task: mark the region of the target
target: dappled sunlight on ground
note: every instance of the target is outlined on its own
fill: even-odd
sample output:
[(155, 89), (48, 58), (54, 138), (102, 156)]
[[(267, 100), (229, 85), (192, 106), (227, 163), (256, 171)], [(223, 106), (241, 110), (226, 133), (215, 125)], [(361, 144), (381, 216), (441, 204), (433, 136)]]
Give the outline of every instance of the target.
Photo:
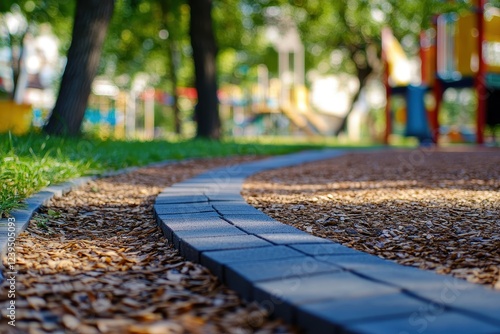
[[(252, 333), (259, 330), (263, 333), (285, 333), (294, 331), (267, 317), (266, 312), (252, 304), (245, 304), (235, 294), (224, 287), (202, 266), (183, 260), (162, 235), (153, 216), (152, 206), (155, 196), (165, 187), (214, 167), (249, 160), (244, 158), (190, 161), (158, 168), (141, 169), (133, 173), (97, 180), (61, 198), (56, 199), (31, 221), (30, 227), (18, 239), (16, 318), (16, 328), (24, 332), (133, 333), (227, 333), (236, 328), (241, 333)], [(2, 322), (0, 332), (6, 333), (13, 328)], [(1, 294), (1, 304), (9, 303), (5, 294)]]
[(500, 289), (500, 157), (500, 151), (489, 150), (474, 152), (446, 152), (431, 150), (427, 151), (406, 152), (400, 151), (350, 155), (326, 161), (262, 173), (254, 176), (245, 185), (243, 194), (248, 202), (279, 221), (295, 226), (307, 232), (339, 242), (350, 247), (405, 264), (465, 278), (470, 281), (490, 285)]

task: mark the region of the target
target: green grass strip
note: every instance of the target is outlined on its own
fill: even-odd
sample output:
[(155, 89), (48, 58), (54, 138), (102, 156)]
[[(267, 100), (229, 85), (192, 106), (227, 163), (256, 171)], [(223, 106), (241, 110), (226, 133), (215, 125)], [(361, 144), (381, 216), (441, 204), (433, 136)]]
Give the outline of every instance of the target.
[(279, 155), (307, 149), (315, 149), (329, 147), (339, 147), (338, 143), (330, 139), (319, 139), (269, 138), (230, 140), (220, 142), (204, 140), (152, 141), (143, 142), (135, 141), (104, 140), (83, 138), (79, 139), (52, 137), (45, 135), (33, 133), (19, 137), (8, 134), (0, 134), (0, 216), (5, 216), (13, 209), (19, 207), (22, 200), (46, 186), (62, 182), (71, 178), (87, 175), (93, 175), (108, 171), (134, 166), (140, 166), (155, 162), (171, 159), (178, 160), (189, 158), (202, 158), (244, 155)]

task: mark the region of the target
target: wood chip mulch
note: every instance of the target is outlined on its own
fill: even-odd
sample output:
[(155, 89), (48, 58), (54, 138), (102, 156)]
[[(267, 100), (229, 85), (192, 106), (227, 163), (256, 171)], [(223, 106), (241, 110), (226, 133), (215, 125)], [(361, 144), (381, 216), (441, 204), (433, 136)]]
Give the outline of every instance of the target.
[(212, 168), (250, 160), (243, 158), (189, 161), (164, 167), (144, 168), (132, 173), (98, 180), (55, 200), (31, 221), (30, 226), (17, 240), (16, 311), (16, 328), (7, 324), (6, 311), (10, 300), (7, 296), (8, 282), (4, 282), (0, 296), (0, 307), (3, 314), (0, 333), (236, 333), (294, 333), (298, 331), (277, 320), (272, 320), (258, 305), (245, 303), (233, 292), (224, 287), (204, 267), (184, 260), (168, 243), (157, 226), (152, 213), (154, 198), (163, 188)]
[(314, 235), (330, 239), (355, 249), (376, 255), (402, 264), (435, 271), (441, 274), (449, 274), (500, 290), (500, 150), (427, 149), (427, 150), (382, 152), (362, 154), (352, 154), (331, 160), (271, 171), (255, 175), (245, 183), (243, 194), (248, 203), (258, 208), (278, 221), (289, 224)]

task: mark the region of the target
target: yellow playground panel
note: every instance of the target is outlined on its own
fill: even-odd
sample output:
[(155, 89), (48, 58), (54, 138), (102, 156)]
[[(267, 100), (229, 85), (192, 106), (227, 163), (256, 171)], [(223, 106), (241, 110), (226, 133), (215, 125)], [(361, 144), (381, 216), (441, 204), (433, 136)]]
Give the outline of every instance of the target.
[(382, 46), (388, 67), (388, 73), (392, 86), (407, 86), (410, 82), (409, 72), (410, 66), (409, 61), (401, 45), (392, 32), (391, 28), (385, 27), (382, 32)]
[[(455, 53), (456, 69), (464, 76), (472, 76), (477, 73), (478, 67), (478, 28), (477, 16), (474, 12), (469, 14), (459, 17), (457, 22), (455, 38)], [(500, 73), (500, 9), (496, 8), (488, 8), (484, 15), (485, 51), (485, 61), (487, 66), (486, 71), (489, 73)]]
[(20, 135), (26, 133), (30, 130), (32, 118), (32, 106), (27, 104), (17, 104), (12, 101), (0, 101), (0, 133), (4, 133), (10, 131), (16, 135)]

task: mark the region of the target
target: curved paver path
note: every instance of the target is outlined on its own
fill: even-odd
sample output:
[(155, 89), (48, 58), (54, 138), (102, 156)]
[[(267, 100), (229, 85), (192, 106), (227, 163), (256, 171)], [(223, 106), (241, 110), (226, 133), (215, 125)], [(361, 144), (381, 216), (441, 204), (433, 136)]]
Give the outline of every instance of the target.
[(226, 284), (248, 300), (256, 300), (265, 308), (288, 321), (299, 325), (311, 333), (375, 333), (385, 334), (436, 333), (500, 333), (500, 293), (450, 276), (444, 276), (387, 261), (308, 234), (290, 226), (277, 222), (246, 203), (239, 193), (245, 178), (261, 171), (295, 165), (339, 156), (344, 153), (338, 149), (314, 152), (305, 152), (217, 169), (167, 188), (158, 196), (154, 207), (158, 223), (166, 235), (186, 258), (206, 266)]

